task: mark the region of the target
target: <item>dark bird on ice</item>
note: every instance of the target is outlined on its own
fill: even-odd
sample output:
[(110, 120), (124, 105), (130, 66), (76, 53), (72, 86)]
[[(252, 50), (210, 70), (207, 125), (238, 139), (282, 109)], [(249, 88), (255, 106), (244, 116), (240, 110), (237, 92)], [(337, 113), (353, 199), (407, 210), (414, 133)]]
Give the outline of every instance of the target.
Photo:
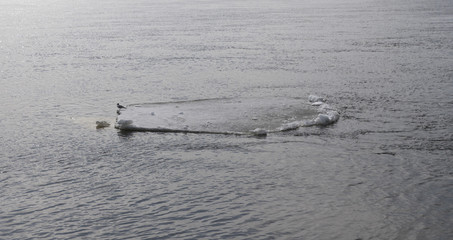
[(123, 106), (118, 103), (117, 102), (117, 107), (120, 109), (124, 109), (127, 108)]

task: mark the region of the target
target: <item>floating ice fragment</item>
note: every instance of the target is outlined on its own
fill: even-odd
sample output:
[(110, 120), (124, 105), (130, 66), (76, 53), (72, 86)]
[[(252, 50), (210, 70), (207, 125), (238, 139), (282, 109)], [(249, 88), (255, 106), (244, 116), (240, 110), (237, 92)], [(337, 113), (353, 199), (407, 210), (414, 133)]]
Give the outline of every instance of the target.
[(256, 136), (266, 136), (268, 132), (267, 130), (261, 128), (257, 128), (253, 130), (252, 129), (251, 133)]
[(302, 124), (303, 126), (307, 127), (315, 125), (324, 126), (332, 124), (339, 120), (339, 113), (336, 111), (326, 111), (328, 112), (317, 114), (319, 115), (315, 118), (311, 120), (307, 121)]
[(285, 131), (294, 130), (300, 127), (301, 126), (301, 122), (299, 121), (295, 121), (288, 123), (284, 124), (277, 129), (279, 131)]
[(312, 103), (316, 102), (325, 102), (325, 99), (321, 97), (314, 95), (309, 95), (308, 99), (310, 103), (311, 101)]
[(313, 95), (309, 95), (310, 104), (301, 102), (299, 98), (275, 98), (265, 101), (261, 99), (211, 99), (176, 102), (155, 103), (130, 105), (117, 118), (115, 128), (122, 130), (133, 131), (201, 133), (218, 134), (230, 134), (264, 136), (270, 133), (293, 130), (307, 126), (332, 124), (338, 120), (339, 114), (335, 108), (325, 103), (325, 98)]
[(320, 105), (324, 104), (324, 102), (318, 101), (313, 103), (310, 105), (315, 106), (320, 106)]
[(317, 125), (326, 125), (330, 123), (330, 119), (328, 115), (326, 114), (319, 114), (315, 120), (314, 120)]

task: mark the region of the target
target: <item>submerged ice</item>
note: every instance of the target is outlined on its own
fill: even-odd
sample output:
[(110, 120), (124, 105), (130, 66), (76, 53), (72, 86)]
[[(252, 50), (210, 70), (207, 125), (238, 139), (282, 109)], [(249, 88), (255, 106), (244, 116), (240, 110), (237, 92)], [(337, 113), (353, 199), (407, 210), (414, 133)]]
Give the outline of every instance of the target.
[(130, 105), (120, 111), (116, 121), (115, 127), (120, 130), (135, 131), (174, 132), (226, 134), (248, 134), (262, 136), (272, 132), (293, 130), (300, 127), (331, 124), (337, 121), (339, 117), (338, 111), (326, 103), (324, 98), (311, 95), (308, 102), (298, 98), (246, 99), (211, 99), (190, 101), (140, 104)]

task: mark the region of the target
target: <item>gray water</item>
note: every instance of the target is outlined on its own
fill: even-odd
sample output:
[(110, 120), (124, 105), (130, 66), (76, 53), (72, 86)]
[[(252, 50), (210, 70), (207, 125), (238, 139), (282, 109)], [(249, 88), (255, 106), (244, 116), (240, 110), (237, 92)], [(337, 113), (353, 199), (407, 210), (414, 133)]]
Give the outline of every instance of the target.
[[(151, 0), (52, 1), (2, 0), (0, 4), (0, 86), (1, 117), (0, 152), (0, 239), (453, 239), (453, 162), (453, 2), (449, 0), (407, 0), (393, 1), (353, 0), (213, 1)], [(247, 98), (266, 103), (283, 97), (304, 102), (311, 93), (323, 96), (340, 111), (340, 121), (326, 127), (303, 127), (290, 131), (272, 133), (260, 138), (244, 136), (172, 133), (124, 132), (111, 127), (96, 130), (95, 120), (115, 122), (117, 101), (125, 105), (221, 98), (238, 99)]]

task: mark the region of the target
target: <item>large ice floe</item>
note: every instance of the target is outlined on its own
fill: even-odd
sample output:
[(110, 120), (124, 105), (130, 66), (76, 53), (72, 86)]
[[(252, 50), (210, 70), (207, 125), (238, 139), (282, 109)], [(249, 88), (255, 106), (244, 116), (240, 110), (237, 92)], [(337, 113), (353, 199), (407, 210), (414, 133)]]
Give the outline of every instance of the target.
[(266, 99), (254, 98), (232, 99), (208, 99), (189, 101), (133, 104), (119, 110), (115, 125), (115, 128), (125, 131), (175, 132), (192, 133), (223, 134), (266, 136), (268, 133), (293, 130), (302, 127), (330, 125), (339, 119), (339, 113), (335, 108), (327, 104), (324, 98), (310, 95), (308, 101), (298, 98), (278, 98)]

